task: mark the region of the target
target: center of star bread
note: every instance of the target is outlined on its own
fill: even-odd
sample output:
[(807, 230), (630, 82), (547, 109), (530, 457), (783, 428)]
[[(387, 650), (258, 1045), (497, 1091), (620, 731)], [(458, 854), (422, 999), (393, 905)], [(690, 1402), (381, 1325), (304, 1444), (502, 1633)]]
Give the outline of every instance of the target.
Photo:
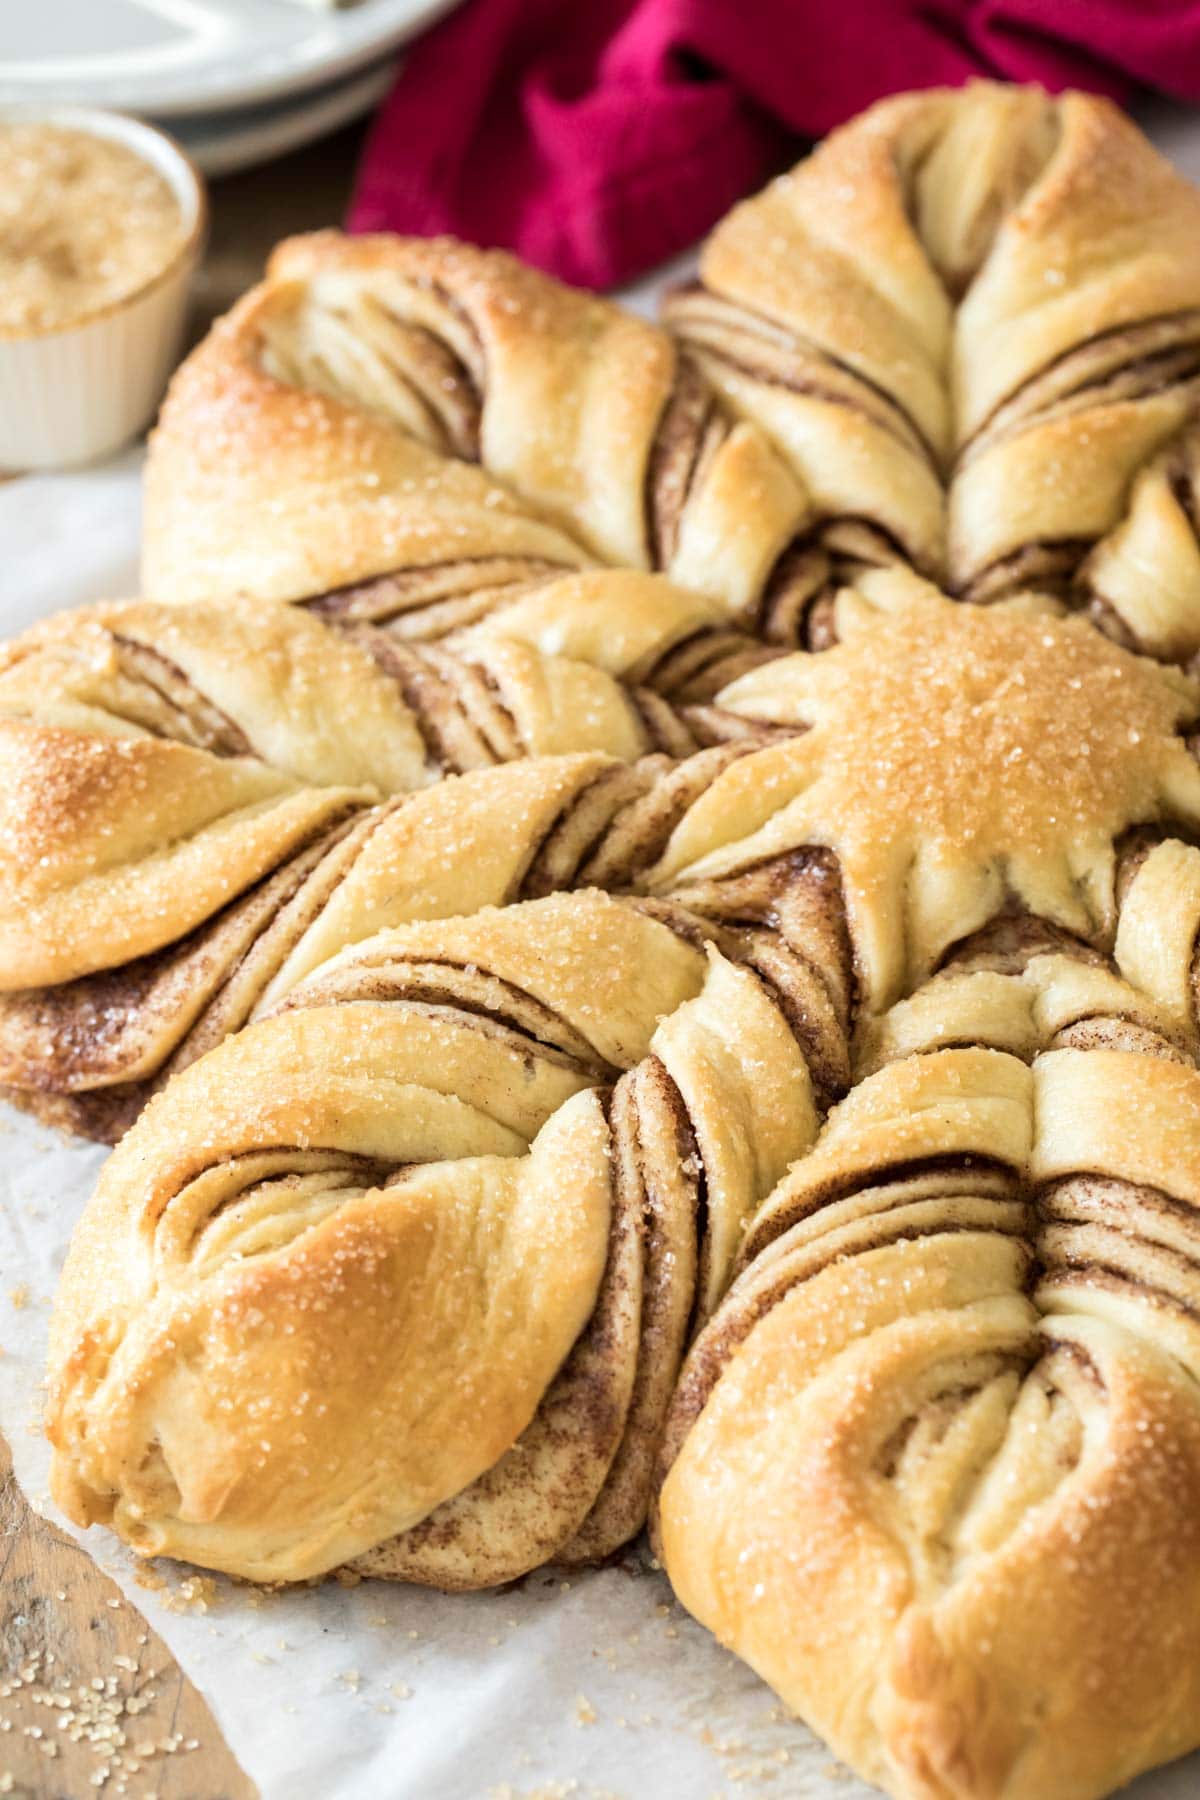
[(805, 659), (801, 713), (820, 734), (820, 785), (836, 802), (838, 816), (860, 836), (893, 835), (897, 819), (915, 840), (967, 852), (975, 860), (1115, 837), (1130, 824), (1157, 816), (1174, 779), (1195, 768), (1179, 733), (1200, 714), (1200, 687), (1177, 672), (1120, 650), (1085, 620), (1048, 617), (937, 601), (860, 630), (831, 652)]

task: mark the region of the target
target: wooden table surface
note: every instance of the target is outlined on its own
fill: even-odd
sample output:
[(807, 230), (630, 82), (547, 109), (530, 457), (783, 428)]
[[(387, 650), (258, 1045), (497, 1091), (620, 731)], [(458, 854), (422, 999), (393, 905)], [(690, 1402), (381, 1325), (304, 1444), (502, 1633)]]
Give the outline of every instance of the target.
[[(29, 1510), (12, 1477), (10, 1456), (0, 1437), (0, 1793), (28, 1800), (82, 1800), (97, 1794), (114, 1800), (253, 1800), (256, 1792), (222, 1740), (204, 1700), (142, 1617), (78, 1545)], [(357, 126), (275, 163), (211, 184), (212, 224), (207, 256), (196, 283), (193, 338), (259, 276), (270, 246), (288, 234), (341, 221), (364, 131)]]

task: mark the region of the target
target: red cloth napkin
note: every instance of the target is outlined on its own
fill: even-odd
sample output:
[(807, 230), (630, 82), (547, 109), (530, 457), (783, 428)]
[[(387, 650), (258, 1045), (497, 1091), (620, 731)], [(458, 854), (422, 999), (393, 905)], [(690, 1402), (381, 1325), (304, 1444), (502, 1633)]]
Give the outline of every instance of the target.
[(470, 0), (414, 46), (369, 140), (351, 216), (351, 229), (453, 234), (482, 244), (510, 246), (534, 264), (577, 284), (602, 288), (622, 282), (691, 244), (736, 200), (785, 163), (801, 138), (818, 136), (885, 93), (988, 75), (1093, 89), (1123, 100), (1142, 84), (1184, 99), (1200, 99), (1200, 0)]

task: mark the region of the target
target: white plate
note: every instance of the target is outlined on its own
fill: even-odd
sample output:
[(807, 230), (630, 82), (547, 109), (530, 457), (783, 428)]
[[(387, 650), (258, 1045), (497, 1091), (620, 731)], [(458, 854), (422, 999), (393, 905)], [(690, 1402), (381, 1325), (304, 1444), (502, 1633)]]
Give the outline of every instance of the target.
[(208, 176), (222, 176), (259, 164), (298, 148), (340, 128), (370, 110), (389, 91), (398, 67), (398, 61), (389, 58), (383, 65), (298, 99), (224, 113), (193, 115), (167, 122), (169, 130), (201, 171)]
[(335, 12), (317, 12), (289, 0), (23, 0), (0, 0), (0, 102), (67, 103), (140, 112), (158, 118), (238, 107), (298, 94), (362, 69), (455, 4), (455, 0), (361, 0)]

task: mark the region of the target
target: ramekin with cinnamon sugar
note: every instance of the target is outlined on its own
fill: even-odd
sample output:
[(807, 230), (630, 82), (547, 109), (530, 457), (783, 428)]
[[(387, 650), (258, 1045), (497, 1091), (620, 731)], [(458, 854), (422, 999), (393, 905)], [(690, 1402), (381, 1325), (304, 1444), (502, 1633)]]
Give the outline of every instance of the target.
[(0, 107), (0, 470), (44, 469), (88, 462), (120, 447), (149, 423), (179, 352), (191, 279), (203, 242), (207, 214), (203, 182), (183, 152), (164, 133), (125, 116), (75, 108), (24, 109)]

